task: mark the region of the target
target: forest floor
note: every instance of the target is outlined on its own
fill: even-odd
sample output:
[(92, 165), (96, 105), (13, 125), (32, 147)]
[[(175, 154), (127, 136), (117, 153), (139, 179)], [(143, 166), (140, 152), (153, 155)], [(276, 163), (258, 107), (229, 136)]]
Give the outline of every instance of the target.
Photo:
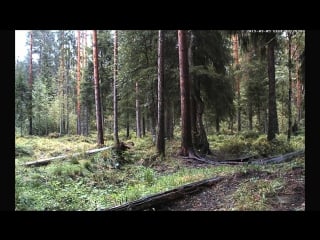
[[(79, 156), (53, 162), (47, 165), (27, 167), (22, 164), (30, 161), (81, 152), (96, 148), (96, 134), (87, 137), (71, 135), (53, 139), (49, 137), (16, 137), (15, 182), (15, 199), (17, 211), (33, 210), (42, 211), (90, 211), (107, 209), (155, 194), (167, 191), (189, 183), (216, 177), (223, 177), (221, 181), (201, 191), (169, 203), (165, 203), (148, 210), (163, 211), (305, 211), (305, 156), (298, 157), (289, 162), (261, 165), (246, 164), (237, 166), (223, 165), (210, 165), (176, 156), (181, 144), (178, 137), (166, 143), (166, 157), (162, 160), (157, 154), (150, 135), (140, 139), (133, 138), (127, 141), (135, 144), (120, 157), (111, 150), (108, 150), (88, 156), (84, 154)], [(228, 158), (251, 155), (272, 156), (290, 152), (304, 148), (304, 135), (294, 136), (289, 145), (284, 135), (278, 136), (278, 141), (269, 144), (265, 136), (258, 136), (254, 138), (249, 138), (244, 134), (240, 135), (217, 135), (209, 136), (210, 144), (218, 156)], [(113, 140), (106, 142), (106, 146), (112, 146)], [(120, 163), (120, 167), (115, 167), (116, 163)], [(112, 135), (107, 138), (112, 139)]]
[[(245, 172), (240, 172), (227, 176), (221, 181), (212, 186), (209, 187), (202, 191), (189, 196), (167, 204), (164, 204), (151, 210), (160, 211), (233, 211), (240, 199), (237, 190), (243, 188), (246, 184), (245, 188), (251, 188), (257, 190), (257, 181), (271, 181), (279, 178), (280, 176), (284, 183), (283, 187), (272, 193), (265, 195), (263, 201), (263, 209), (267, 209), (269, 211), (301, 211), (305, 210), (305, 183), (304, 179), (305, 171), (303, 166), (294, 166), (283, 174), (278, 171), (272, 172), (256, 169), (252, 169)], [(245, 198), (252, 198), (247, 200), (247, 204), (254, 204), (255, 200), (259, 204), (261, 196), (258, 191), (252, 191), (252, 196), (242, 196)], [(185, 165), (191, 164), (195, 168), (195, 163), (187, 162)], [(242, 202), (246, 201), (244, 198)]]

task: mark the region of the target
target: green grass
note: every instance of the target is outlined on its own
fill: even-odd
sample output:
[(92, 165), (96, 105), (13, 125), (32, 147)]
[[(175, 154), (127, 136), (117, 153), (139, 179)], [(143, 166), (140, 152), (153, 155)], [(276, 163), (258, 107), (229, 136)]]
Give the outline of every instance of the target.
[(271, 180), (254, 178), (254, 177), (247, 180), (249, 181), (242, 182), (236, 191), (233, 195), (233, 199), (235, 199), (235, 205), (232, 210), (242, 211), (246, 210), (255, 211), (259, 211), (268, 210), (268, 205), (266, 204), (267, 198), (274, 194), (283, 187), (284, 183), (281, 179), (277, 179)]
[[(232, 196), (235, 202), (234, 206), (232, 210), (242, 211), (246, 210), (255, 211), (262, 211), (269, 210), (268, 199), (276, 195), (278, 191), (279, 191), (285, 187), (285, 181), (283, 176), (289, 171), (295, 168), (305, 168), (305, 164), (304, 157), (300, 157), (286, 163), (266, 165), (261, 166), (257, 165), (251, 165), (244, 167), (244, 166), (240, 168), (240, 172), (246, 173), (250, 171), (257, 171), (255, 172), (263, 171), (277, 176), (273, 179), (261, 179), (256, 177), (252, 177), (240, 183), (239, 187), (236, 191)], [(304, 181), (304, 176), (301, 176), (301, 180)]]
[(53, 157), (66, 154), (71, 154), (81, 152), (83, 152), (87, 150), (96, 148), (96, 144), (93, 137), (73, 136), (66, 136), (59, 138), (53, 138), (33, 136), (31, 137), (17, 137), (15, 141), (16, 147), (16, 155), (19, 154), (19, 149), (26, 149), (30, 152), (29, 156), (35, 160), (45, 158)]
[(148, 169), (141, 169), (136, 176), (140, 176), (135, 183), (132, 183), (128, 186), (124, 186), (117, 191), (115, 193), (112, 197), (114, 204), (122, 204), (128, 201), (132, 201), (138, 199), (142, 197), (161, 192), (167, 191), (182, 185), (196, 181), (217, 176), (221, 176), (234, 173), (236, 169), (229, 166), (222, 166), (218, 167), (212, 167), (197, 169), (184, 168), (174, 173), (166, 175), (160, 176), (153, 172)]
[(286, 153), (291, 152), (297, 150), (303, 149), (305, 145), (304, 140), (305, 139), (304, 135), (292, 136), (290, 143), (287, 140), (287, 136), (283, 134), (279, 134), (272, 142), (268, 142), (266, 134), (261, 135), (257, 135), (257, 133), (249, 131), (244, 132), (239, 134), (231, 135), (219, 135), (209, 136), (208, 140), (212, 149), (217, 152), (221, 153), (235, 156), (252, 155), (262, 157), (272, 156)]
[[(69, 161), (57, 161), (45, 166), (27, 168), (19, 164), (29, 161), (61, 154), (70, 154), (96, 148), (95, 137), (94, 133), (90, 137), (78, 136), (65, 136), (60, 138), (22, 137), (16, 137), (15, 199), (16, 203), (16, 210), (63, 210), (67, 211), (74, 210), (93, 210), (111, 207), (149, 195), (169, 190), (182, 185), (207, 178), (219, 176), (225, 176), (254, 169), (278, 173), (279, 178), (268, 182), (261, 179), (252, 179), (241, 184), (233, 196), (236, 201), (235, 210), (266, 210), (265, 198), (279, 189), (283, 184), (281, 177), (285, 172), (295, 166), (304, 166), (304, 159), (282, 164), (262, 166), (211, 166), (203, 168), (185, 167), (173, 157), (179, 150), (180, 142), (178, 137), (171, 141), (166, 141), (166, 156), (163, 160), (157, 157), (155, 148), (150, 135), (140, 139), (133, 137), (129, 140), (134, 142), (134, 147), (124, 152), (120, 159), (112, 150), (106, 151), (89, 156), (82, 155)], [(286, 145), (283, 137), (279, 138), (276, 143), (264, 143), (264, 136), (256, 137), (255, 133), (246, 133), (246, 136), (221, 135), (215, 136), (209, 136), (211, 147), (216, 150), (231, 151), (239, 151), (243, 154), (250, 152), (260, 152), (267, 155), (270, 151), (285, 152), (290, 148), (297, 149), (304, 147), (304, 136), (294, 136), (290, 144)], [(120, 161), (120, 169), (113, 168)], [(105, 143), (112, 145), (114, 141), (110, 140)], [(164, 167), (166, 171), (158, 171)], [(265, 146), (266, 152), (261, 152)]]

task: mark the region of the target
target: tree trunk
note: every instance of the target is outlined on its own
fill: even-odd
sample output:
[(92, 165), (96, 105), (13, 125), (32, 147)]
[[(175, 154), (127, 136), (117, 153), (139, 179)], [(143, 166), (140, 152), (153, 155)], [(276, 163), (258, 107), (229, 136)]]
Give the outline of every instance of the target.
[(146, 123), (145, 118), (145, 114), (143, 111), (142, 116), (142, 137), (145, 137), (146, 133)]
[[(158, 102), (157, 98), (158, 93), (157, 92), (158, 84), (156, 79), (156, 81), (152, 80), (151, 89), (150, 91), (153, 93), (151, 97), (151, 104), (149, 104), (149, 108), (150, 118), (150, 129), (151, 135), (155, 138), (156, 138), (157, 130), (157, 123), (158, 113), (157, 106)], [(148, 98), (148, 104), (150, 101), (148, 96)]]
[(30, 57), (29, 74), (29, 109), (28, 107), (29, 113), (29, 135), (31, 135), (33, 134), (32, 123), (32, 84), (33, 80), (32, 71), (32, 56), (33, 50), (32, 46), (33, 40), (33, 33), (31, 29), (30, 34)]
[[(88, 114), (88, 104), (86, 103), (81, 102), (81, 97), (81, 95), (79, 100), (80, 102), (80, 131), (82, 135), (88, 136), (89, 134), (89, 118), (90, 116)], [(80, 36), (81, 37), (80, 46), (82, 45), (83, 47), (81, 52), (80, 53), (80, 70), (81, 68), (80, 77), (80, 88), (81, 86), (81, 81), (85, 80), (83, 78), (85, 69), (87, 69), (87, 55), (86, 51), (87, 47), (87, 34), (85, 29)], [(83, 104), (83, 110), (81, 104), (81, 103)], [(81, 88), (80, 90), (80, 96), (81, 94)], [(81, 55), (82, 53), (82, 57), (81, 59)], [(82, 63), (82, 68), (81, 66)], [(86, 129), (81, 129), (84, 128)]]
[(257, 108), (257, 115), (258, 129), (260, 133), (262, 129), (261, 117), (261, 113), (260, 104), (258, 101)]
[(137, 80), (136, 81), (136, 86), (135, 84), (136, 94), (136, 136), (139, 138), (141, 138), (141, 120), (140, 111), (139, 94), (139, 84)]
[[(189, 81), (191, 85), (191, 91), (190, 89), (191, 94), (190, 105), (190, 117), (191, 129), (192, 141), (195, 147), (198, 148), (196, 143), (199, 143), (199, 134), (197, 126), (197, 106), (195, 90), (195, 84), (196, 86), (195, 80), (189, 72)], [(188, 57), (188, 61), (189, 67), (190, 70), (193, 66), (193, 53), (192, 48), (193, 46), (194, 36), (191, 30), (189, 32)]]
[(233, 127), (234, 129), (233, 123), (234, 119), (233, 121), (233, 113), (230, 117), (230, 130), (232, 135), (234, 130)]
[[(237, 100), (237, 113), (238, 129), (239, 133), (241, 130), (241, 113), (240, 96), (241, 98), (240, 91), (240, 79), (238, 75), (236, 78)], [(232, 36), (233, 42), (233, 56), (235, 65), (235, 69), (236, 71), (239, 67), (239, 54), (238, 35), (236, 34)]]
[(104, 143), (103, 133), (102, 118), (101, 111), (100, 92), (99, 80), (98, 61), (98, 57), (97, 38), (97, 30), (93, 30), (93, 36), (92, 40), (93, 46), (93, 54), (94, 74), (94, 80), (95, 98), (96, 114), (97, 134), (97, 144), (99, 145), (103, 145)]
[(216, 132), (219, 133), (220, 133), (220, 121), (219, 116), (216, 116)]
[(289, 83), (288, 100), (288, 131), (287, 140), (290, 141), (291, 135), (292, 118), (291, 107), (292, 86), (291, 67), (292, 69), (291, 52), (291, 46), (292, 36), (292, 32), (288, 31), (288, 67)]
[(299, 71), (299, 63), (298, 65), (299, 59), (299, 51), (296, 51), (296, 57), (295, 55), (296, 63), (296, 70), (295, 68), (296, 76), (296, 101), (297, 115), (296, 120), (297, 118), (297, 122), (299, 125), (302, 116), (301, 105), (302, 101), (301, 96), (302, 98), (302, 86)]
[(86, 68), (87, 64), (87, 32), (85, 29), (83, 35), (84, 41), (83, 56), (83, 67)]
[(264, 127), (263, 130), (264, 128), (264, 133), (267, 133), (268, 131), (268, 109), (266, 108), (264, 112)]
[(70, 93), (69, 88), (70, 82), (69, 84), (70, 72), (70, 57), (71, 59), (70, 52), (70, 48), (67, 55), (66, 64), (66, 133), (69, 134), (69, 130), (70, 122), (69, 123), (70, 118), (69, 114), (70, 112), (69, 107), (70, 109), (69, 99)]
[(193, 93), (194, 93), (193, 97), (195, 104), (195, 108), (196, 112), (191, 113), (196, 116), (196, 131), (192, 132), (196, 134), (198, 134), (192, 138), (194, 140), (193, 145), (194, 145), (196, 149), (200, 151), (200, 153), (205, 154), (210, 153), (209, 144), (207, 138), (207, 137), (203, 123), (203, 119), (202, 119), (204, 108), (204, 104), (200, 96), (200, 83), (197, 79), (193, 79), (193, 89), (194, 89)]
[(297, 81), (296, 86), (297, 92), (296, 90), (297, 100), (297, 120), (299, 121), (297, 121), (299, 124), (302, 116), (301, 105), (302, 88), (301, 90), (302, 86), (301, 81), (299, 75), (297, 71)]
[(158, 110), (157, 139), (156, 144), (157, 142), (157, 151), (160, 156), (164, 157), (165, 155), (165, 141), (164, 120), (164, 69), (164, 55), (163, 57), (164, 49), (164, 35), (162, 30), (159, 30), (158, 41)]
[(90, 116), (88, 111), (88, 107), (86, 104), (84, 107), (84, 111), (83, 115), (84, 115), (83, 119), (85, 120), (84, 123), (83, 131), (83, 135), (88, 136), (89, 134), (90, 128), (90, 124), (89, 126), (90, 118), (89, 120)]
[(271, 140), (275, 139), (275, 134), (278, 133), (277, 109), (276, 106), (276, 97), (275, 76), (275, 61), (274, 56), (275, 38), (276, 38), (275, 34), (272, 34), (271, 39), (270, 39), (267, 47), (268, 61), (268, 66), (269, 88), (269, 111), (268, 132), (267, 137), (268, 141), (273, 141)]
[(80, 87), (81, 79), (80, 70), (81, 72), (80, 65), (80, 32), (78, 29), (77, 34), (77, 135), (80, 135), (81, 133), (81, 115), (80, 98)]
[(64, 106), (64, 86), (65, 78), (64, 80), (65, 74), (65, 64), (64, 59), (65, 61), (64, 50), (64, 31), (61, 31), (60, 36), (60, 57), (59, 78), (59, 85), (58, 90), (59, 94), (60, 114), (60, 125), (59, 134), (62, 135), (65, 133), (65, 120), (64, 115), (65, 111)]
[[(204, 128), (202, 116), (203, 116), (204, 108), (204, 104), (202, 100), (199, 95), (200, 95), (200, 86), (199, 87), (197, 90), (198, 91), (197, 98), (197, 126), (199, 134), (199, 136), (197, 144), (197, 149), (199, 149), (200, 153), (205, 154), (210, 154), (211, 152), (209, 147), (209, 143), (207, 139), (207, 135)], [(198, 82), (199, 86), (200, 84), (199, 80)]]
[(170, 100), (171, 99), (166, 99), (165, 102), (166, 107), (165, 108), (165, 135), (168, 140), (173, 139), (173, 106)]
[(129, 139), (130, 137), (130, 118), (129, 107), (129, 103), (127, 100), (126, 105), (126, 139)]
[(119, 31), (115, 30), (114, 41), (114, 76), (113, 93), (114, 115), (114, 139), (115, 145), (118, 149), (119, 145), (118, 126), (118, 111), (117, 104), (118, 106), (117, 95), (117, 72), (118, 64), (117, 60), (118, 56), (118, 32)]
[[(191, 89), (191, 120), (192, 138), (193, 146), (203, 154), (206, 154), (210, 152), (209, 145), (207, 137), (203, 123), (202, 117), (204, 109), (204, 104), (201, 98), (200, 93), (200, 82), (198, 79), (192, 78), (191, 74), (189, 74), (189, 77), (192, 88)], [(194, 35), (190, 30), (190, 39), (188, 49), (188, 58), (189, 68), (193, 67), (193, 56), (192, 51)]]
[(181, 138), (182, 140), (181, 145), (181, 149), (180, 154), (183, 156), (188, 156), (191, 151), (193, 150), (192, 147), (191, 125), (190, 118), (191, 117), (190, 112), (190, 89), (189, 72), (188, 59), (187, 36), (185, 30), (178, 30), (179, 57), (179, 64), (180, 86), (181, 108)]
[(249, 128), (249, 130), (253, 130), (253, 125), (252, 121), (253, 115), (253, 111), (252, 102), (249, 102), (248, 111)]
[(127, 114), (126, 129), (126, 139), (129, 139), (130, 135), (130, 127), (129, 114)]

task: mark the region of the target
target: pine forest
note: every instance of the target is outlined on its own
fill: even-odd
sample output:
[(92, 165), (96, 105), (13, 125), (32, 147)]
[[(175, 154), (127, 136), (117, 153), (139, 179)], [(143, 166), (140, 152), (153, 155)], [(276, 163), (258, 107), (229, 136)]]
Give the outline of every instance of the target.
[(305, 30), (27, 30), (23, 44), (26, 54), (15, 61), (15, 211), (21, 211), (243, 211), (305, 211)]

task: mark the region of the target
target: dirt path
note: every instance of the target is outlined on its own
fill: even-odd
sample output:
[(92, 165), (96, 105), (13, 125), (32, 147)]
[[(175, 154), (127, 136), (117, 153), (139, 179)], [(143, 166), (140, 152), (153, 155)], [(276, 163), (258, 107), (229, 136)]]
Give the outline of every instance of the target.
[[(276, 174), (263, 171), (252, 170), (245, 173), (238, 173), (232, 176), (230, 176), (213, 186), (201, 192), (174, 202), (160, 206), (151, 210), (158, 211), (228, 211), (233, 210), (235, 202), (233, 194), (242, 182), (247, 181), (251, 178), (270, 180), (280, 177)], [(266, 196), (265, 204), (270, 211), (305, 211), (305, 193), (304, 170), (302, 167), (297, 167), (287, 172), (285, 175), (281, 176), (285, 182), (285, 186), (280, 190), (271, 196)]]

